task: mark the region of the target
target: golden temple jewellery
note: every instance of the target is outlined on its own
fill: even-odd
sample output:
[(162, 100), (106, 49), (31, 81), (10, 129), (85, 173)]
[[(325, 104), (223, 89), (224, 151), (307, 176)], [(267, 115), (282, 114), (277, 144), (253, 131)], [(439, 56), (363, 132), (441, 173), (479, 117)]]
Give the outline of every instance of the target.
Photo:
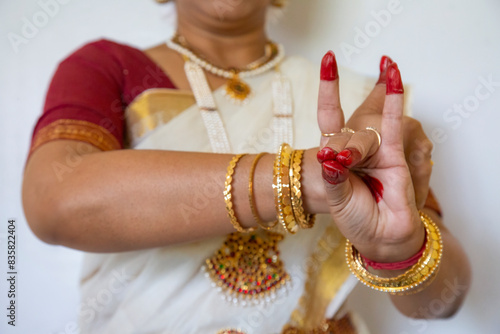
[(257, 211), (255, 207), (254, 199), (253, 186), (253, 179), (256, 166), (261, 157), (267, 154), (263, 152), (257, 155), (252, 163), (249, 175), (248, 190), (248, 194), (251, 211), (255, 221), (260, 225), (260, 227), (266, 230), (271, 230), (278, 224), (278, 220), (267, 224), (260, 219)]
[(239, 222), (236, 217), (235, 212), (233, 208), (232, 196), (231, 191), (232, 187), (231, 183), (233, 179), (233, 176), (236, 165), (241, 157), (245, 156), (247, 154), (238, 154), (233, 157), (230, 162), (228, 168), (227, 166), (227, 171), (224, 192), (224, 199), (226, 206), (227, 213), (231, 223), (236, 230), (241, 233), (247, 233), (255, 231), (255, 228), (244, 228)]
[(356, 132), (352, 129), (347, 127), (345, 127), (341, 129), (341, 133), (349, 133), (353, 134)]
[(292, 149), (289, 144), (283, 143), (280, 147), (274, 163), (273, 187), (278, 220), (287, 232), (294, 234), (298, 231), (299, 227), (295, 219), (292, 208), (290, 182), (289, 170), (291, 166)]
[(301, 164), (304, 150), (294, 150), (292, 154), (290, 165), (289, 172), (290, 179), (289, 179), (291, 191), (290, 190), (293, 214), (296, 221), (301, 228), (305, 229), (313, 227), (315, 222), (315, 215), (311, 214), (306, 214), (303, 207), (303, 202), (300, 178), (301, 180)]
[(432, 159), (430, 161), (432, 167), (434, 165), (434, 161)]
[(336, 135), (338, 133), (322, 133), (320, 134), (324, 137), (332, 137)]
[(381, 136), (378, 130), (374, 127), (366, 127), (366, 131), (367, 130), (373, 131), (376, 135), (378, 140), (378, 144), (380, 147), (381, 143)]
[(393, 294), (403, 295), (418, 292), (430, 284), (437, 274), (441, 260), (443, 251), (443, 244), (441, 234), (437, 225), (430, 217), (421, 211), (419, 211), (421, 220), (426, 230), (426, 240), (424, 252), (416, 264), (411, 267), (404, 273), (396, 277), (387, 278), (379, 276), (368, 271), (360, 254), (353, 246), (349, 240), (346, 241), (346, 258), (349, 269), (360, 282), (369, 287), (376, 290)]

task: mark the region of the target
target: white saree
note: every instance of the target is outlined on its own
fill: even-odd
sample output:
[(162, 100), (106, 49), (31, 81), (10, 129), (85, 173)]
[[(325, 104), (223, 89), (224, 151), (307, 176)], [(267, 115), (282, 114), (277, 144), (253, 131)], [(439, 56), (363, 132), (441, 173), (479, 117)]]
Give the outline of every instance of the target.
[[(315, 227), (286, 237), (279, 246), (285, 267), (291, 278), (291, 285), (286, 294), (279, 294), (265, 304), (244, 306), (223, 300), (222, 295), (201, 270), (203, 264), (221, 245), (225, 238), (220, 237), (197, 242), (138, 251), (107, 254), (86, 254), (81, 279), (82, 303), (80, 322), (82, 333), (173, 333), (177, 334), (206, 333), (215, 334), (222, 329), (237, 328), (248, 334), (261, 334), (280, 333), (284, 325), (291, 324), (304, 327), (317, 325), (320, 321), (337, 313), (355, 283), (344, 261), (344, 240), (327, 215), (318, 215)], [(143, 93), (128, 107), (127, 114), (130, 145), (135, 149), (151, 149), (211, 152), (210, 142), (198, 109), (192, 95), (163, 89), (153, 89)], [(255, 153), (273, 150), (272, 115), (272, 81), (273, 71), (244, 80), (252, 87), (253, 95), (247, 105), (235, 106), (222, 95), (222, 88), (215, 91), (214, 95), (234, 153)], [(316, 147), (320, 137), (316, 116), (319, 71), (307, 61), (296, 57), (288, 57), (280, 66), (280, 72), (290, 80), (293, 99), (294, 149)], [(372, 89), (374, 81), (345, 70), (340, 71), (342, 105), (347, 119)], [(213, 196), (208, 186), (206, 192), (194, 195), (192, 203), (186, 205), (195, 210), (203, 210), (205, 196)], [(190, 224), (187, 218), (178, 224)]]

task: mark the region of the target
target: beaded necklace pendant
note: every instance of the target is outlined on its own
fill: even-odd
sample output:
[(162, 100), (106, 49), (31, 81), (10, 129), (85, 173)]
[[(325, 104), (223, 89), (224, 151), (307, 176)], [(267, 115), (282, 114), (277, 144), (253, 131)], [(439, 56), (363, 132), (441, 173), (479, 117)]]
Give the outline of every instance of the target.
[(165, 43), (169, 48), (178, 52), (186, 59), (194, 63), (206, 71), (214, 75), (228, 80), (225, 85), (223, 93), (230, 101), (238, 105), (246, 104), (251, 99), (251, 87), (242, 79), (259, 75), (268, 71), (280, 64), (284, 57), (284, 50), (282, 46), (269, 41), (265, 44), (265, 55), (242, 68), (237, 69), (233, 68), (229, 69), (225, 69), (212, 64), (190, 48), (184, 37), (177, 34)]
[(213, 282), (218, 287), (223, 291), (225, 299), (243, 305), (259, 303), (274, 296), (281, 288), (285, 289), (290, 278), (289, 274), (285, 271), (283, 263), (279, 257), (278, 243), (285, 237), (280, 234), (262, 230), (254, 233), (244, 234), (235, 232), (228, 235), (223, 245), (212, 257), (206, 259), (204, 267), (206, 274)]
[(233, 77), (226, 82), (224, 91), (224, 95), (232, 102), (236, 104), (245, 104), (248, 102), (251, 92), (251, 88), (247, 83), (240, 79), (236, 72)]

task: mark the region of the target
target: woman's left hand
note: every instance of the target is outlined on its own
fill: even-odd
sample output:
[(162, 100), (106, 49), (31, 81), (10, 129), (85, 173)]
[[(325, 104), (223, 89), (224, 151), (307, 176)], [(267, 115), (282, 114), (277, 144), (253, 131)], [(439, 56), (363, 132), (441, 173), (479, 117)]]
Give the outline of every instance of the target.
[(321, 149), (318, 153), (318, 160), (322, 163), (322, 167), (328, 205), (332, 217), (341, 231), (351, 242), (363, 256), (378, 262), (395, 262), (405, 260), (416, 254), (423, 244), (425, 233), (418, 211), (410, 172), (405, 156), (403, 144), (403, 87), (397, 64), (391, 64), (387, 69), (387, 87), (385, 92), (381, 91), (380, 86), (376, 87), (364, 105), (369, 104), (371, 98), (382, 102), (378, 104), (373, 102), (370, 108), (379, 109), (378, 113), (382, 115), (380, 132), (381, 142), (380, 147), (376, 131), (364, 129), (354, 132), (341, 132), (345, 125), (339, 97), (337, 67), (333, 53), (329, 52), (323, 59), (318, 106), (318, 123), (322, 133), (335, 135), (322, 138)]

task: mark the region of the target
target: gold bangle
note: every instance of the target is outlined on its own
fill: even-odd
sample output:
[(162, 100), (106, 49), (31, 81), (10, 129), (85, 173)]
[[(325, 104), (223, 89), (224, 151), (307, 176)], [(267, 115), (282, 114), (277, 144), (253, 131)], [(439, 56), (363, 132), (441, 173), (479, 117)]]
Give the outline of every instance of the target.
[(291, 160), (292, 162), (291, 167), (289, 171), (291, 192), (291, 200), (293, 212), (295, 218), (299, 226), (304, 229), (311, 228), (314, 226), (315, 219), (315, 215), (309, 214), (305, 214), (303, 206), (303, 202), (301, 188), (301, 184), (300, 180), (301, 176), (301, 164), (304, 150), (297, 150), (293, 151)]
[(426, 244), (424, 252), (417, 263), (404, 273), (396, 277), (390, 278), (383, 278), (369, 272), (364, 265), (360, 255), (349, 241), (346, 242), (346, 258), (350, 271), (357, 277), (360, 282), (369, 287), (376, 290), (392, 294), (403, 295), (420, 291), (426, 286), (431, 283), (437, 274), (442, 256), (443, 248), (441, 235), (439, 229), (429, 216), (420, 211), (420, 218), (426, 230)]
[(299, 227), (296, 222), (293, 213), (290, 192), (289, 172), (291, 156), (292, 151), (290, 146), (284, 142), (280, 147), (274, 163), (273, 185), (278, 221), (289, 233), (294, 234), (297, 232)]
[(267, 153), (259, 153), (255, 158), (252, 164), (249, 175), (249, 183), (248, 190), (249, 202), (252, 214), (255, 220), (258, 224), (262, 228), (266, 230), (270, 230), (274, 228), (277, 224), (277, 220), (269, 224), (264, 223), (259, 217), (259, 216), (254, 204), (253, 185), (253, 181), (254, 173), (256, 166), (261, 157)]
[(256, 228), (245, 228), (239, 223), (237, 219), (233, 208), (232, 197), (231, 191), (232, 187), (231, 185), (235, 168), (237, 163), (242, 156), (247, 154), (239, 154), (234, 156), (231, 160), (227, 169), (224, 192), (223, 191), (224, 196), (224, 200), (226, 205), (226, 209), (232, 225), (238, 232), (245, 233), (253, 232)]

